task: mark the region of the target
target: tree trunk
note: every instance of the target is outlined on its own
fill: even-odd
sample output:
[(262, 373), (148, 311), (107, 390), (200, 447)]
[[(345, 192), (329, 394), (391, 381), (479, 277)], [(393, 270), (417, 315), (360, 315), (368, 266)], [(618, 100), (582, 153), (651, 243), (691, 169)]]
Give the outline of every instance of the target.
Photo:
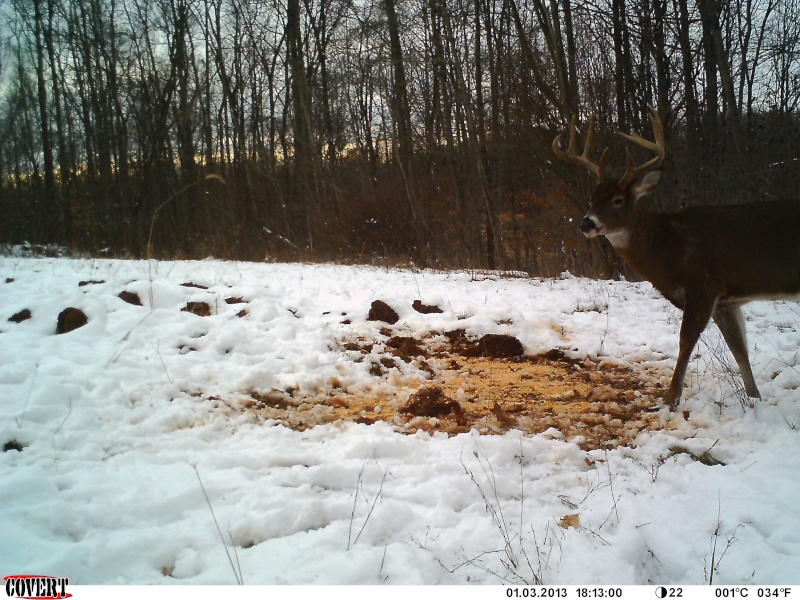
[(615, 74), (614, 74), (617, 114), (616, 118), (618, 127), (623, 130), (629, 123), (629, 104), (632, 91), (627, 85), (629, 80), (627, 73), (631, 66), (627, 47), (625, 41), (627, 27), (625, 9), (625, 0), (612, 0), (612, 16), (614, 32)]
[(729, 125), (728, 129), (733, 141), (736, 152), (740, 158), (744, 156), (744, 150), (741, 144), (740, 125), (740, 113), (737, 101), (733, 79), (729, 66), (728, 56), (724, 46), (719, 20), (719, 8), (715, 0), (697, 0), (704, 31), (704, 43), (707, 54), (707, 70), (718, 69), (724, 98), (726, 105), (727, 120)]
[(407, 178), (410, 173), (411, 161), (413, 154), (413, 139), (412, 135), (410, 111), (404, 62), (395, 4), (396, 0), (383, 0), (384, 9), (386, 13), (389, 38), (390, 56), (393, 69), (393, 92), (390, 101), (391, 110), (397, 134), (396, 156)]
[(698, 102), (695, 93), (694, 69), (690, 31), (690, 21), (687, 0), (676, 0), (679, 21), (678, 34), (681, 58), (683, 89), (686, 107), (686, 123), (688, 147), (692, 148), (696, 147), (697, 135), (700, 128)]
[(42, 8), (42, 0), (33, 0), (34, 14), (34, 28), (36, 59), (37, 93), (41, 134), (45, 188), (45, 192), (48, 197), (48, 205), (54, 200), (55, 188), (55, 175), (54, 154), (50, 130), (47, 88), (45, 78), (46, 65), (44, 53), (44, 41), (45, 35), (43, 31), (45, 24)]
[(178, 150), (180, 165), (184, 178), (187, 183), (193, 182), (196, 178), (195, 159), (195, 149), (193, 137), (192, 115), (193, 111), (189, 98), (190, 92), (190, 78), (192, 73), (187, 41), (188, 31), (189, 9), (183, 0), (179, 0), (173, 7), (174, 31), (174, 38), (173, 63), (176, 72), (177, 86), (177, 106), (176, 123)]

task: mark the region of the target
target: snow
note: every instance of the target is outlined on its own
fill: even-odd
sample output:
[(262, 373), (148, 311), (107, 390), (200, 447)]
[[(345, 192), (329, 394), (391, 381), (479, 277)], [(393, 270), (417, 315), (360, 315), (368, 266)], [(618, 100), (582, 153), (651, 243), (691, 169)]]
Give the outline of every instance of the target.
[[(407, 584), (512, 583), (589, 584), (706, 583), (713, 568), (715, 584), (800, 584), (800, 310), (795, 302), (756, 302), (745, 308), (753, 369), (764, 400), (744, 409), (734, 394), (740, 379), (725, 374), (726, 352), (715, 329), (709, 329), (697, 350), (679, 411), (658, 413), (662, 426), (640, 433), (633, 446), (585, 451), (554, 429), (532, 437), (513, 430), (502, 435), (401, 433), (390, 423), (333, 423), (296, 431), (231, 407), (250, 390), (291, 390), (311, 398), (336, 384), (349, 392), (397, 386), (425, 374), (402, 366), (379, 380), (342, 348), (349, 339), (375, 339), (382, 324), (366, 320), (372, 300), (383, 299), (401, 315), (395, 330), (420, 338), (431, 332), (465, 328), (469, 334), (506, 333), (519, 337), (529, 355), (559, 347), (572, 357), (613, 360), (667, 384), (676, 357), (680, 316), (647, 284), (594, 281), (569, 276), (547, 281), (480, 272), (440, 272), (326, 265), (132, 261), (0, 257), (0, 443), (16, 442), (25, 448), (0, 453), (0, 572), (69, 575), (73, 584), (232, 584)], [(55, 335), (56, 316), (69, 305), (84, 310), (90, 323), (70, 333)], [(205, 318), (181, 310), (188, 301), (207, 301), (213, 314)], [(419, 314), (410, 307), (415, 299), (442, 307), (442, 314)], [(145, 306), (133, 306), (117, 297), (122, 290), (137, 292)], [(33, 318), (16, 324), (7, 319), (27, 307)], [(695, 459), (707, 452), (724, 464), (708, 465)]]

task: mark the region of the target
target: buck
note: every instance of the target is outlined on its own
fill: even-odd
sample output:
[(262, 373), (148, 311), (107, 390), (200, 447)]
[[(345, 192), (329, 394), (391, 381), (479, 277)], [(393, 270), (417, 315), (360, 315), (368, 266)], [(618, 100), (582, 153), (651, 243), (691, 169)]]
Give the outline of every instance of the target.
[(661, 170), (654, 170), (665, 158), (665, 143), (663, 126), (656, 110), (650, 105), (649, 110), (655, 141), (649, 141), (637, 135), (620, 134), (628, 140), (656, 155), (635, 167), (627, 145), (627, 168), (621, 176), (615, 177), (606, 171), (607, 147), (598, 162), (592, 162), (593, 117), (589, 122), (584, 148), (581, 154), (576, 153), (578, 130), (573, 117), (567, 151), (561, 148), (561, 134), (553, 141), (553, 150), (558, 157), (586, 168), (594, 173), (598, 181), (590, 199), (589, 209), (579, 228), (589, 238), (604, 236), (632, 269), (649, 282), (670, 302), (683, 311), (676, 365), (664, 402), (673, 410), (681, 398), (688, 363), (699, 338), (711, 319), (715, 322), (738, 365), (747, 395), (754, 399), (761, 399), (749, 362), (744, 317), (740, 306), (754, 300), (800, 299), (800, 201), (767, 201), (740, 205), (691, 207), (672, 213), (657, 213), (645, 207), (640, 199), (656, 191)]

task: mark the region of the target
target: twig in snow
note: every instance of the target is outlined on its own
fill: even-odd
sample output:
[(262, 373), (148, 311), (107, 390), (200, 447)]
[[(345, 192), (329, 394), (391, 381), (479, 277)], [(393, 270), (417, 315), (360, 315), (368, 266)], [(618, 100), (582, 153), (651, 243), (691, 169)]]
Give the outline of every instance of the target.
[(351, 541), (352, 531), (355, 515), (357, 504), (358, 496), (361, 485), (363, 473), (368, 460), (366, 457), (363, 463), (357, 479), (354, 498), (353, 505), (351, 513), (349, 526), (348, 533), (347, 550), (349, 550), (351, 546)]
[[(534, 568), (531, 560), (525, 548), (522, 526), (524, 519), (524, 456), (521, 440), (518, 457), (520, 484), (520, 526), (517, 534), (511, 535), (511, 525), (506, 520), (502, 508), (498, 486), (497, 477), (492, 465), (479, 446), (473, 453), (483, 472), (482, 482), (479, 482), (475, 474), (465, 463), (462, 455), (461, 463), (466, 473), (478, 489), (483, 499), (486, 510), (500, 533), (503, 543), (503, 549), (486, 551), (470, 558), (465, 555), (463, 562), (455, 567), (451, 572), (466, 565), (474, 566), (496, 577), (504, 582), (513, 584), (542, 585), (542, 553), (534, 531), (533, 536), (539, 569)], [(482, 564), (480, 559), (495, 554), (500, 555), (500, 563), (509, 572), (501, 574)], [(523, 558), (531, 574), (521, 572), (524, 568), (522, 562)]]
[(353, 543), (353, 544), (357, 543), (367, 524), (378, 500), (381, 496), (384, 483), (386, 479), (386, 473), (384, 470), (382, 477), (380, 485), (378, 491), (375, 496), (369, 510), (367, 515)]
[(138, 449), (150, 446), (152, 444), (148, 443), (147, 444), (143, 444), (115, 452), (102, 458), (101, 461), (105, 461), (113, 457)]
[[(122, 337), (120, 341), (120, 345), (124, 344), (129, 338), (133, 331), (138, 327), (149, 317), (151, 313), (148, 313)], [(106, 364), (106, 368), (111, 364), (116, 362), (121, 357), (125, 350), (124, 346), (114, 353)]]
[(487, 459), (485, 464), (482, 458), (480, 448), (476, 445), (477, 450), (472, 453), (477, 460), (492, 493), (494, 499), (490, 500), (480, 483), (477, 480), (473, 472), (469, 469), (461, 457), (461, 464), (467, 474), (480, 492), (483, 498), (486, 510), (490, 515), (493, 521), (500, 532), (504, 542), (504, 550), (509, 561), (515, 569), (518, 567), (518, 559), (515, 554), (512, 544), (512, 537), (503, 514), (501, 504), (498, 493), (495, 475), (491, 464)]
[[(241, 573), (241, 567), (238, 572), (228, 549), (212, 507), (209, 497), (204, 486), (198, 470), (195, 465), (190, 465), (194, 470), (207, 503), (220, 538), (237, 582), (240, 585), (244, 585)], [(238, 564), (238, 554), (236, 557)], [(234, 545), (234, 553), (236, 552)]]
[[(386, 554), (387, 554), (388, 546), (385, 546), (379, 571), (379, 578), (380, 580), (381, 576), (385, 562)], [(384, 581), (388, 580), (388, 575), (386, 575), (383, 579)]]
[(164, 370), (169, 382), (174, 384), (174, 381), (171, 376), (164, 361), (159, 349), (158, 345), (153, 344), (149, 339), (148, 342), (153, 348), (155, 350)]
[(57, 428), (53, 433), (53, 435), (57, 434), (61, 429), (71, 414), (72, 410), (72, 399), (70, 395), (69, 402), (69, 406), (67, 415), (64, 418), (60, 424)]
[(25, 415), (29, 401), (31, 396), (32, 390), (38, 374), (39, 362), (37, 361), (32, 379), (20, 419), (15, 418), (15, 421), (20, 429), (21, 429), (24, 423)]
[(609, 485), (612, 498), (614, 512), (618, 523), (620, 522), (618, 513), (617, 508), (617, 503), (613, 488), (613, 478), (610, 469), (607, 450), (604, 450), (605, 454), (605, 462), (607, 467), (609, 479)]
[(362, 485), (363, 474), (367, 463), (369, 459), (365, 459), (364, 463), (360, 471), (356, 485), (356, 489), (348, 534), (348, 538), (347, 551), (357, 542), (364, 530), (373, 512), (376, 505), (382, 494), (382, 489), (386, 479), (387, 474), (386, 470), (382, 472), (382, 478), (377, 492), (371, 504), (368, 512), (362, 525), (351, 544), (353, 524), (355, 519), (355, 515), (359, 490)]
[(742, 525), (741, 523), (737, 524), (728, 534), (725, 534), (726, 544), (719, 557), (716, 557), (717, 549), (717, 543), (720, 536), (722, 527), (721, 514), (721, 502), (718, 498), (718, 514), (716, 527), (712, 535), (712, 549), (710, 570), (705, 567), (708, 584), (713, 586), (714, 574), (718, 572), (721, 563), (725, 555), (732, 545), (736, 540), (736, 532)]

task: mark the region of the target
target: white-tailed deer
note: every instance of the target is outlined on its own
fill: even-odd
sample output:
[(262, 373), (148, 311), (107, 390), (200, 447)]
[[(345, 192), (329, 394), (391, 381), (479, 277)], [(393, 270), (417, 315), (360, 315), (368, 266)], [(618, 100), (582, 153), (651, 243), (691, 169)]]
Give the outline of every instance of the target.
[(717, 324), (738, 365), (749, 397), (760, 398), (748, 358), (744, 317), (739, 306), (756, 299), (800, 299), (800, 201), (774, 201), (724, 206), (698, 206), (671, 213), (655, 213), (643, 205), (640, 199), (656, 190), (661, 171), (651, 170), (664, 160), (665, 152), (663, 125), (655, 109), (649, 107), (655, 143), (634, 135), (621, 134), (628, 140), (654, 153), (655, 157), (635, 167), (629, 150), (626, 171), (617, 178), (606, 173), (607, 147), (597, 163), (591, 160), (593, 118), (590, 122), (583, 153), (576, 154), (578, 132), (573, 118), (568, 149), (562, 150), (559, 136), (553, 141), (553, 150), (558, 157), (589, 169), (597, 176), (598, 183), (591, 196), (589, 209), (579, 228), (588, 237), (605, 236), (626, 262), (683, 313), (676, 367), (663, 400), (673, 409), (680, 399), (688, 363), (699, 337), (711, 318)]

